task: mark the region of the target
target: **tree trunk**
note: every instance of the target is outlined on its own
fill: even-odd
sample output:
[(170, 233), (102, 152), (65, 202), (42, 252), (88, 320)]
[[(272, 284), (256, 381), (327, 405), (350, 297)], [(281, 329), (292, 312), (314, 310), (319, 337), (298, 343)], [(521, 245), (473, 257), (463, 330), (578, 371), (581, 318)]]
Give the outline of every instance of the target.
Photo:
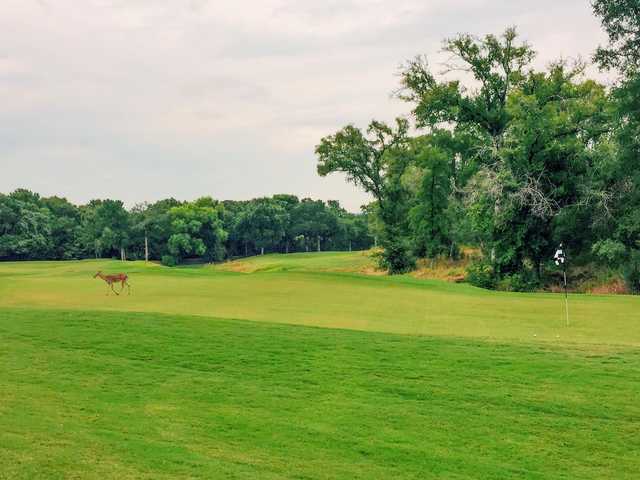
[(352, 242), (350, 239), (349, 244), (349, 252), (352, 252)]
[(148, 238), (146, 230), (145, 231), (145, 263), (148, 263), (149, 257), (148, 242)]
[(123, 247), (121, 247), (121, 253), (120, 251), (121, 255), (121, 261), (125, 262), (125, 251)]
[(285, 250), (287, 255), (289, 252), (289, 242), (287, 241), (285, 245), (286, 245), (286, 246)]
[(320, 242), (320, 236), (318, 236), (317, 239), (317, 251), (319, 252), (321, 251)]
[(264, 247), (261, 247), (261, 255), (264, 255)]
[(249, 256), (248, 255), (248, 246), (246, 240), (244, 243), (245, 257)]

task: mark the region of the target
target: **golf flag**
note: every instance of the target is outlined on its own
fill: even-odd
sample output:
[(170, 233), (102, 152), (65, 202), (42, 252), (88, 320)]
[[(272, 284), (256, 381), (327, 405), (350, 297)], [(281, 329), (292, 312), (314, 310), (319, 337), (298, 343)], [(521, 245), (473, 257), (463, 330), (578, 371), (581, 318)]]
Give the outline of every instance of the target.
[(556, 266), (564, 266), (565, 260), (566, 260), (565, 255), (563, 250), (563, 246), (561, 243), (559, 247), (555, 252), (554, 259)]

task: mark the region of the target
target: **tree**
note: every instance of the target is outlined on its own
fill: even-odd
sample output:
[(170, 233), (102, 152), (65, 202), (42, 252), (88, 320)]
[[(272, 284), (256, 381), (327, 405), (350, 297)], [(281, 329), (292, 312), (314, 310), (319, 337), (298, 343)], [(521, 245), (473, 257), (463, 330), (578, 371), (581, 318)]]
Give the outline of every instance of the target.
[(255, 202), (246, 210), (240, 214), (236, 228), (238, 232), (238, 237), (242, 239), (246, 245), (251, 244), (263, 254), (266, 249), (273, 249), (283, 240), (285, 233), (285, 226), (287, 222), (287, 213), (283, 206), (276, 201), (266, 198)]
[(109, 257), (119, 256), (124, 260), (126, 256), (125, 249), (129, 246), (130, 232), (129, 214), (125, 208), (123, 202), (119, 200), (105, 199), (107, 200), (93, 200), (81, 209), (82, 227), (81, 238), (86, 250), (93, 251), (96, 257), (105, 255)]
[(398, 92), (399, 98), (414, 104), (413, 112), (418, 127), (435, 127), (446, 125), (475, 132), (478, 155), (487, 163), (495, 160), (502, 145), (503, 136), (510, 120), (506, 106), (509, 93), (523, 81), (526, 68), (536, 55), (527, 43), (517, 43), (517, 31), (510, 27), (501, 36), (487, 35), (483, 38), (476, 38), (466, 33), (444, 41), (443, 50), (451, 55), (451, 60), (446, 65), (446, 73), (456, 72), (471, 73), (480, 88), (467, 90), (459, 80), (438, 82), (430, 70), (425, 57), (417, 57), (405, 65), (401, 72), (401, 88)]
[(601, 18), (602, 25), (609, 38), (609, 46), (600, 46), (594, 56), (595, 62), (605, 69), (618, 69), (624, 74), (631, 76), (636, 75), (640, 70), (640, 3), (636, 0), (593, 0), (593, 7), (594, 13)]
[(609, 45), (597, 49), (594, 59), (602, 69), (608, 70), (617, 69), (622, 76), (613, 90), (612, 96), (615, 103), (617, 123), (614, 136), (616, 149), (608, 158), (601, 177), (602, 191), (606, 192), (606, 216), (599, 215), (600, 241), (610, 245), (614, 244), (623, 245), (625, 250), (623, 256), (626, 283), (630, 291), (637, 292), (640, 287), (640, 267), (640, 213), (640, 166), (638, 162), (638, 153), (640, 149), (640, 4), (635, 0), (594, 0), (593, 5), (595, 14), (601, 18), (602, 25), (609, 38)]
[(422, 145), (419, 141), (415, 153), (414, 163), (421, 168), (419, 183), (416, 194), (416, 203), (410, 211), (409, 216), (417, 254), (431, 258), (449, 252), (452, 244), (450, 220), (446, 214), (452, 190), (452, 178), (450, 154), (440, 148), (430, 145)]
[(400, 180), (406, 166), (405, 150), (409, 125), (406, 119), (397, 118), (395, 129), (379, 121), (372, 121), (367, 130), (368, 138), (356, 127), (349, 125), (333, 135), (322, 138), (315, 151), (318, 158), (318, 172), (322, 177), (335, 172), (345, 173), (348, 180), (373, 195), (377, 203), (379, 213), (384, 229), (381, 241), (383, 249), (381, 264), (392, 273), (402, 273), (414, 267), (414, 260), (411, 254), (410, 243), (407, 237), (406, 202), (407, 193)]
[(284, 217), (284, 232), (282, 240), (284, 244), (284, 252), (289, 253), (291, 247), (295, 242), (295, 234), (293, 228), (292, 212), (299, 202), (298, 196), (287, 194), (277, 194), (272, 197), (274, 201), (281, 205), (286, 214)]
[(544, 261), (558, 241), (577, 247), (575, 239), (586, 235), (557, 236), (558, 224), (562, 225), (586, 209), (598, 208), (598, 200), (604, 198), (594, 186), (593, 178), (594, 168), (600, 160), (600, 144), (610, 131), (610, 107), (604, 87), (590, 80), (581, 81), (582, 66), (571, 69), (561, 62), (552, 66), (547, 73), (529, 72), (518, 89), (510, 93), (507, 109), (510, 120), (504, 135), (504, 143), (497, 164), (483, 167), (469, 186), (469, 208), (476, 222), (477, 229), (483, 232), (495, 270), (500, 275), (520, 274), (527, 271), (526, 261), (533, 265), (532, 272), (539, 281)]
[(314, 249), (320, 251), (325, 247), (330, 244), (333, 237), (338, 232), (338, 221), (336, 216), (328, 209), (323, 201), (306, 198), (301, 200), (294, 208), (291, 213), (292, 231), (294, 237), (300, 237), (305, 240), (301, 242), (306, 250)]
[(42, 207), (39, 195), (33, 193), (26, 190), (17, 190), (9, 195), (0, 195), (0, 259), (11, 260), (36, 259), (49, 259), (53, 251), (53, 243), (51, 235), (53, 219), (48, 209)]
[(131, 246), (137, 258), (146, 258), (159, 260), (164, 255), (168, 254), (167, 242), (171, 234), (171, 220), (169, 214), (169, 210), (174, 207), (178, 206), (182, 203), (172, 198), (160, 200), (151, 204), (144, 203), (134, 206), (131, 212), (132, 231)]
[(76, 206), (70, 203), (67, 199), (54, 196), (47, 198), (43, 198), (41, 202), (44, 207), (50, 212), (52, 218), (51, 225), (51, 231), (52, 251), (49, 258), (60, 259), (71, 259), (80, 258), (82, 254), (82, 248), (79, 241), (80, 235), (80, 211)]
[(171, 235), (168, 240), (167, 246), (170, 257), (165, 258), (164, 263), (179, 263), (186, 258), (193, 257), (202, 257), (207, 261), (221, 261), (224, 257), (224, 243), (228, 235), (223, 228), (222, 218), (223, 214), (223, 207), (212, 202), (207, 198), (173, 207), (168, 211), (171, 227)]

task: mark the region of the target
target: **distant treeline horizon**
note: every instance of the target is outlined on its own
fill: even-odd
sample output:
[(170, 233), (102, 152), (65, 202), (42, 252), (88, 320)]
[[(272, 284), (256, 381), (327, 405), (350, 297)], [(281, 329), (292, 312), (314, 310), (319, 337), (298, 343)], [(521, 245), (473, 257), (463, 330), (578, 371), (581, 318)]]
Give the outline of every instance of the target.
[(27, 189), (17, 189), (9, 194), (0, 194), (0, 260), (63, 260), (93, 258), (107, 258), (159, 260), (170, 267), (192, 259), (209, 262), (221, 261), (229, 258), (275, 252), (285, 253), (307, 251), (341, 250), (345, 251), (368, 249), (376, 242), (369, 230), (370, 217), (366, 211), (357, 215), (346, 211), (337, 200), (323, 201), (282, 194), (248, 200), (216, 200), (211, 197), (202, 197), (193, 201), (180, 201), (170, 197), (152, 203), (144, 202), (127, 209), (120, 199), (95, 199), (79, 206), (59, 196), (44, 197)]

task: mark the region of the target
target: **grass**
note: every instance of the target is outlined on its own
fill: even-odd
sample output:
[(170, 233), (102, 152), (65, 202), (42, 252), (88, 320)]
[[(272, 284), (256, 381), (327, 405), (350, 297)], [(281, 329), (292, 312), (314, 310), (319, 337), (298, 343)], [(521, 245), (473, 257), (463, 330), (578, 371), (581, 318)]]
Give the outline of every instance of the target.
[[(122, 263), (114, 261), (0, 263), (0, 306), (74, 310), (94, 310), (182, 314), (405, 334), (438, 335), (521, 341), (545, 341), (562, 343), (640, 345), (640, 298), (627, 296), (570, 295), (572, 325), (568, 329), (565, 324), (563, 296), (556, 294), (519, 294), (487, 291), (469, 286), (431, 280), (420, 280), (409, 277), (368, 276), (351, 273), (327, 271), (331, 268), (349, 269), (349, 253), (273, 255), (251, 260), (258, 265), (269, 265), (267, 270), (249, 274), (223, 271), (218, 267), (169, 268), (141, 262)], [(115, 272), (124, 269), (130, 274), (133, 296), (105, 296), (107, 286), (100, 280), (91, 278), (96, 270)], [(364, 257), (359, 253), (352, 253), (353, 268), (357, 268)], [(325, 265), (326, 271), (313, 271), (317, 264)]]
[(105, 286), (90, 277), (96, 270), (119, 271), (123, 264), (108, 261), (0, 263), (0, 479), (155, 479), (210, 478), (313, 479), (366, 478), (635, 479), (640, 468), (640, 321), (637, 297), (572, 295), (573, 325), (563, 326), (560, 295), (525, 295), (487, 292), (467, 286), (408, 278), (370, 277), (343, 272), (363, 261), (356, 255), (330, 254), (325, 255), (260, 258), (253, 273), (222, 272), (220, 267), (173, 269), (135, 263), (125, 265), (133, 284), (132, 296), (105, 297)]
[(383, 273), (376, 271), (375, 263), (369, 251), (360, 252), (323, 252), (284, 254), (274, 254), (250, 257), (220, 264), (213, 267), (217, 271), (222, 271), (246, 273), (267, 272), (339, 272), (362, 273)]

